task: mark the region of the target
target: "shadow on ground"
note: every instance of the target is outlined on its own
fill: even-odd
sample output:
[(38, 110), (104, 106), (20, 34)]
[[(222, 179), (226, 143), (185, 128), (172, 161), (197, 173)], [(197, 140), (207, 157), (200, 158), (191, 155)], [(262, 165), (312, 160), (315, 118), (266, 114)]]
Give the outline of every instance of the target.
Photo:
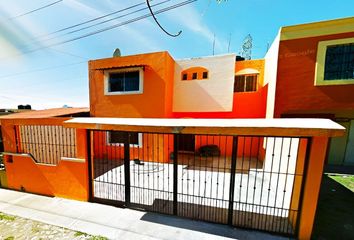
[(335, 181), (326, 175), (323, 175), (318, 205), (316, 215), (312, 237), (312, 239), (326, 240), (333, 239), (354, 239), (354, 192)]
[(141, 219), (141, 220), (170, 226), (179, 228), (188, 229), (194, 231), (202, 232), (219, 236), (235, 239), (250, 239), (248, 240), (259, 239), (270, 240), (277, 239), (281, 240), (290, 239), (280, 236), (274, 235), (264, 232), (233, 228), (229, 226), (225, 225), (191, 220), (179, 217), (173, 217), (161, 214), (146, 212)]

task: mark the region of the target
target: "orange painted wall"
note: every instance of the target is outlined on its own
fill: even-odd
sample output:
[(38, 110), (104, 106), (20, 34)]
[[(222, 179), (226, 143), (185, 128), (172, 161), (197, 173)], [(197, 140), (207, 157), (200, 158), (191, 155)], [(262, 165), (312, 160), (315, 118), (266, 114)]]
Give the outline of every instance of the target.
[(336, 39), (354, 37), (354, 32), (349, 33), (315, 37), (282, 41), (280, 42), (278, 68), (275, 101), (275, 109), (274, 116), (277, 117), (284, 113), (307, 111), (307, 112), (322, 111), (349, 110), (354, 108), (354, 85), (320, 86), (314, 86), (315, 66), (317, 54), (317, 45), (319, 41), (331, 40)]
[[(90, 102), (91, 116), (100, 117), (161, 117), (171, 117), (172, 107), (173, 86), (174, 66), (174, 61), (170, 55), (166, 52), (151, 53), (95, 60), (89, 62), (89, 70)], [(104, 95), (104, 70), (114, 69), (131, 66), (129, 67), (140, 66), (144, 66), (143, 94), (118, 95)]]
[[(54, 196), (87, 201), (89, 197), (88, 188), (88, 175), (86, 139), (86, 131), (81, 129), (77, 129), (76, 134), (77, 158), (86, 160), (83, 162), (73, 162), (60, 160), (58, 165), (47, 165), (35, 163), (32, 158), (25, 156), (5, 156), (5, 160), (6, 172), (8, 180), (8, 188), (18, 190), (24, 190), (28, 192), (51, 196)], [(15, 126), (19, 124), (57, 125), (61, 125), (67, 118), (52, 118), (48, 119), (29, 119), (1, 120), (5, 151), (8, 152), (16, 153)], [(12, 162), (8, 161), (12, 157)]]
[[(173, 152), (173, 135), (169, 134), (152, 134), (144, 133), (142, 137), (142, 146), (138, 147), (130, 146), (130, 159), (132, 160), (137, 159), (145, 161), (163, 162), (165, 163), (169, 162), (170, 158), (170, 153)], [(120, 145), (113, 145), (107, 143), (107, 134), (104, 130), (99, 132), (94, 132), (93, 137), (94, 141), (93, 146), (94, 151), (93, 152), (95, 159), (100, 159), (104, 160), (108, 159), (123, 160), (124, 158), (124, 147)]]
[[(233, 137), (231, 136), (196, 136), (196, 140), (195, 149), (198, 150), (201, 146), (206, 145), (215, 145), (219, 147), (222, 156), (226, 156), (231, 157), (232, 153), (232, 149)], [(244, 137), (240, 136), (238, 139), (238, 143), (237, 156), (240, 157), (244, 156), (245, 157), (260, 157), (260, 160), (263, 160), (260, 155), (259, 152), (262, 147), (263, 138), (254, 137)]]

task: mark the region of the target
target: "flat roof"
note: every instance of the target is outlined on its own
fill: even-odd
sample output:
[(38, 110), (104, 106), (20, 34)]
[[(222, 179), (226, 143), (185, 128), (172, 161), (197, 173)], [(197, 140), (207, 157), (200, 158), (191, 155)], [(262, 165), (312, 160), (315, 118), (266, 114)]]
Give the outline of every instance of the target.
[(345, 134), (345, 128), (329, 119), (299, 119), (295, 118), (267, 119), (174, 119), (152, 118), (107, 118), (86, 117), (82, 118), (74, 118), (64, 122), (64, 127), (82, 128), (86, 129), (107, 130), (143, 132), (168, 133), (195, 134), (239, 135), (258, 136), (292, 136), (296, 137), (322, 136), (330, 137), (341, 136)]
[(281, 27), (281, 33), (280, 40), (289, 40), (303, 38), (320, 36), (338, 34), (342, 33), (353, 32), (354, 26), (354, 17), (351, 17), (335, 19), (320, 21), (289, 26)]
[(91, 109), (84, 107), (80, 108), (56, 108), (41, 110), (33, 110), (16, 113), (8, 114), (10, 115), (1, 116), (0, 119), (19, 119), (38, 118), (47, 118), (52, 117), (69, 116), (75, 114), (84, 113), (88, 113)]

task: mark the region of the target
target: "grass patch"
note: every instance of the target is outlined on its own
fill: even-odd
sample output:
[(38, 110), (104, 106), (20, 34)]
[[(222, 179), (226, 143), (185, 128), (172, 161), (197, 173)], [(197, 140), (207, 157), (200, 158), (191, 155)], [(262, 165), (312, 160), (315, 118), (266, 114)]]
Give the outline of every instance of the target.
[(87, 234), (79, 231), (78, 231), (73, 235), (76, 237), (83, 236), (87, 236)]
[(17, 218), (16, 217), (8, 215), (1, 213), (0, 214), (0, 220), (13, 221)]
[(328, 240), (333, 239), (354, 239), (354, 219), (352, 215), (354, 211), (354, 192), (348, 186), (353, 183), (353, 179), (338, 175), (335, 176), (323, 175), (318, 203), (314, 225), (312, 239)]
[(329, 175), (329, 177), (339, 183), (353, 192), (354, 192), (354, 175)]
[(33, 224), (31, 229), (32, 233), (36, 233), (40, 232), (41, 228), (40, 230), (39, 224), (35, 223)]
[(10, 236), (8, 237), (7, 237), (3, 240), (14, 240), (15, 239), (14, 236)]
[(91, 240), (108, 240), (108, 238), (101, 236), (92, 236), (88, 239)]

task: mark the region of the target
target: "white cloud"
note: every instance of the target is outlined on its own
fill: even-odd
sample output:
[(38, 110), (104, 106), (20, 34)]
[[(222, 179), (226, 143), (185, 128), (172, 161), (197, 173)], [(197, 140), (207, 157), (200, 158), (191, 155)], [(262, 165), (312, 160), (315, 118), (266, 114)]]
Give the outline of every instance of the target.
[[(183, 11), (172, 11), (165, 15), (169, 18), (169, 19), (177, 24), (182, 25), (182, 28), (188, 29), (194, 33), (202, 36), (207, 42), (213, 43), (214, 39), (214, 35), (213, 31), (211, 31), (207, 25), (203, 23), (202, 14), (197, 11), (194, 6), (188, 5), (183, 7)], [(225, 51), (227, 48), (227, 42), (217, 36), (215, 36), (215, 45), (216, 51)]]

